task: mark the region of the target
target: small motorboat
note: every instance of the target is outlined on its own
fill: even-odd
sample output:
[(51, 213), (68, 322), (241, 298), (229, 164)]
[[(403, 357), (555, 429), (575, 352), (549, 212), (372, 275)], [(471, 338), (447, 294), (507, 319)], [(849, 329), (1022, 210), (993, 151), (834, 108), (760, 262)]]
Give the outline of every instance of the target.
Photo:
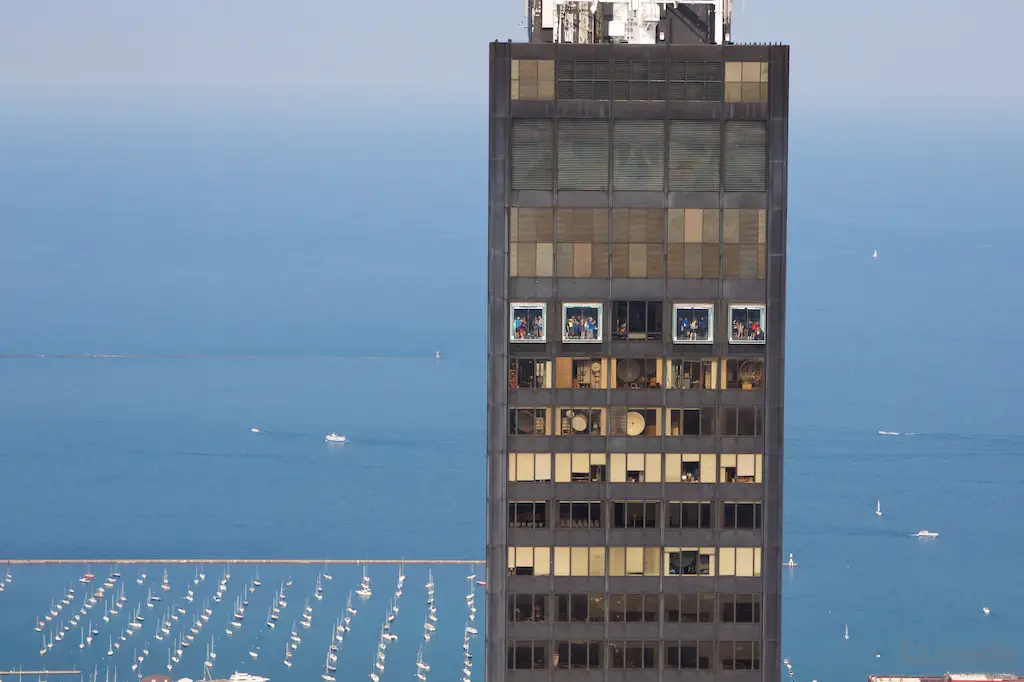
[(325, 442), (343, 443), (347, 442), (346, 436), (337, 434), (332, 432), (326, 435), (325, 438)]
[(988, 607), (983, 607), (983, 613), (986, 615), (990, 615), (990, 608)]
[(933, 532), (926, 530), (920, 530), (914, 534), (914, 537), (925, 538), (934, 538), (939, 536), (938, 532)]
[(260, 430), (261, 429), (253, 427), (255, 428), (251, 428), (251, 432), (254, 433), (260, 433)]

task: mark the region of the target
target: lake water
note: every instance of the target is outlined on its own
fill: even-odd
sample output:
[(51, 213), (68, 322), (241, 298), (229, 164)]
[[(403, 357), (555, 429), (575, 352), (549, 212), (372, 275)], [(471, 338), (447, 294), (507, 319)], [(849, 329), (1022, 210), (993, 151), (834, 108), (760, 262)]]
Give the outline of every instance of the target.
[[(99, 109), (83, 118), (16, 107), (0, 114), (0, 234), (0, 353), (80, 353), (292, 356), (273, 359), (0, 359), (0, 555), (14, 557), (483, 558), (485, 363), (484, 128), (419, 122), (379, 149), (323, 122), (330, 117), (271, 116), (235, 127), (225, 111), (137, 118)], [(800, 564), (785, 576), (784, 647), (800, 680), (862, 679), (868, 673), (939, 673), (949, 670), (1021, 670), (1020, 564), (1022, 451), (1017, 342), (1024, 330), (1016, 297), (1024, 240), (985, 156), (969, 148), (927, 154), (926, 135), (905, 139), (852, 128), (847, 140), (822, 151), (833, 130), (794, 125), (791, 188), (784, 547)], [(0, 596), (0, 667), (69, 666), (128, 674), (133, 637), (107, 661), (107, 628), (90, 648), (79, 652), (77, 631), (42, 660), (33, 622), (81, 572), (75, 567), (14, 568), (14, 583)], [(175, 673), (198, 677), (208, 632), (217, 636), (217, 674), (239, 669), (280, 677), (289, 621), (268, 634), (261, 623), (276, 584), (293, 574), (289, 611), (297, 616), (320, 567), (260, 569), (265, 584), (253, 597), (245, 627), (229, 639), (225, 632), (228, 610), (252, 569), (236, 567), (223, 603)], [(466, 567), (436, 569), (441, 627), (426, 654), (437, 678), (454, 679), (459, 669)], [(359, 613), (339, 662), (339, 675), (367, 675), (397, 568), (371, 568), (376, 595)], [(359, 570), (338, 567), (289, 675), (319, 675), (331, 627)], [(425, 609), (425, 569), (412, 566), (386, 674), (412, 675)], [(171, 569), (172, 596), (181, 593), (194, 568)], [(146, 672), (166, 670), (166, 649), (152, 646)], [(130, 569), (124, 569), (130, 606), (144, 596)], [(354, 441), (340, 448), (322, 442), (332, 429)], [(942, 533), (932, 542), (908, 537), (922, 527)], [(408, 200), (396, 203), (387, 189), (408, 187)], [(430, 170), (443, 149), (449, 173)], [(206, 593), (223, 569), (207, 567)], [(247, 656), (256, 642), (264, 653), (256, 663)]]

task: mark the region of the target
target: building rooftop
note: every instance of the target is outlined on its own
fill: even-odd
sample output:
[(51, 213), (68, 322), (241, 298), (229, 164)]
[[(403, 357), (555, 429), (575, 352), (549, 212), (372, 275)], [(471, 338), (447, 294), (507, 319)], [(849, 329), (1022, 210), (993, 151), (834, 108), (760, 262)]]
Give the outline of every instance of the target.
[(731, 42), (732, 0), (527, 0), (527, 29), (530, 42), (579, 43), (585, 44), (602, 43), (654, 44), (662, 43), (723, 44)]

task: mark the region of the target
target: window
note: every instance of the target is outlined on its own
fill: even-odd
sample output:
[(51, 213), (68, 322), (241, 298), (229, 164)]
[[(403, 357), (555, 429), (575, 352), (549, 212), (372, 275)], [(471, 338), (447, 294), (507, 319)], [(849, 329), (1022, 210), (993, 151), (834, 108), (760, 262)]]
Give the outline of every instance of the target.
[(606, 547), (554, 547), (553, 575), (558, 576), (587, 577), (585, 576), (600, 577), (605, 575)]
[(558, 190), (597, 190), (606, 191), (608, 187), (609, 143), (609, 124), (607, 120), (561, 119), (558, 124)]
[(662, 412), (660, 408), (636, 408), (612, 407), (610, 411), (613, 436), (662, 436)]
[(555, 270), (556, 276), (567, 278), (606, 278), (609, 273), (609, 218), (608, 209), (600, 208), (559, 208), (557, 214), (557, 236)]
[(659, 596), (655, 594), (612, 594), (609, 598), (609, 622), (659, 622)]
[(546, 576), (551, 574), (551, 552), (549, 547), (508, 547), (508, 572), (510, 576)]
[(715, 548), (670, 548), (666, 547), (664, 551), (664, 574), (668, 576), (715, 576)]
[(667, 527), (677, 529), (705, 529), (714, 528), (713, 507), (711, 502), (678, 502), (674, 501), (667, 503), (668, 514), (667, 519)]
[(513, 59), (511, 65), (511, 100), (553, 100), (555, 92), (555, 64), (553, 60), (529, 60)]
[(677, 344), (710, 343), (714, 342), (714, 304), (693, 304), (683, 303), (673, 305), (673, 342)]
[(713, 483), (717, 482), (716, 473), (716, 454), (665, 454), (665, 483)]
[(722, 529), (731, 529), (758, 530), (762, 528), (762, 502), (722, 502)]
[(554, 153), (554, 130), (553, 121), (549, 119), (520, 119), (512, 121), (511, 136), (511, 189), (516, 190), (552, 190), (554, 185), (553, 165)]
[(720, 465), (721, 470), (720, 479), (721, 483), (762, 483), (762, 464), (763, 454), (721, 454)]
[(616, 208), (611, 211), (611, 273), (613, 277), (630, 278), (660, 278), (665, 276), (664, 244), (665, 238), (665, 209), (627, 208)]
[(558, 408), (559, 426), (559, 435), (605, 435), (605, 414), (603, 408)]
[(730, 321), (730, 336), (729, 343), (734, 344), (765, 344), (765, 306), (730, 305), (729, 309)]
[(613, 453), (610, 457), (611, 468), (609, 481), (615, 483), (623, 482), (628, 483), (661, 483), (661, 455), (652, 453), (631, 453), (627, 454)]
[(722, 623), (761, 623), (761, 595), (756, 594), (719, 594), (719, 609)]
[(766, 275), (766, 211), (762, 209), (725, 209), (723, 217), (723, 263), (724, 267), (723, 276), (727, 278), (756, 279), (764, 279)]
[(716, 370), (718, 362), (716, 359), (670, 359), (669, 366), (668, 388), (684, 390), (717, 390), (717, 381)]
[(669, 278), (714, 279), (719, 278), (719, 226), (720, 218), (718, 209), (668, 209), (668, 240), (667, 273)]
[(669, 422), (669, 435), (676, 436), (707, 436), (716, 434), (716, 419), (717, 413), (715, 407), (700, 407), (698, 408), (673, 408), (668, 410)]
[(718, 192), (720, 187), (721, 128), (717, 121), (690, 121), (670, 121), (669, 126), (669, 146), (668, 185), (669, 191), (694, 192)]
[(524, 388), (551, 388), (551, 362), (547, 360), (517, 357), (511, 357), (509, 363), (509, 389)]
[(512, 303), (510, 307), (510, 341), (514, 343), (546, 343), (546, 303)]
[(548, 423), (548, 408), (510, 408), (509, 413), (509, 435), (550, 435)]
[(559, 100), (611, 100), (611, 66), (609, 61), (588, 61), (558, 60), (557, 65), (557, 91)]
[(760, 547), (749, 547), (735, 548), (721, 547), (718, 554), (719, 562), (718, 576), (757, 577), (761, 576), (761, 559), (762, 553)]
[(618, 358), (612, 359), (611, 364), (615, 381), (614, 388), (660, 388), (662, 384), (662, 361), (658, 359), (627, 359)]
[(556, 610), (555, 615), (555, 622), (563, 623), (574, 622), (588, 622), (599, 623), (605, 621), (605, 597), (601, 592), (592, 594), (559, 594), (555, 595)]
[(658, 669), (657, 655), (659, 647), (657, 642), (633, 641), (615, 641), (609, 643), (609, 669)]
[(518, 208), (512, 207), (510, 211), (509, 234), (509, 277), (551, 277), (553, 273), (554, 216), (552, 208)]
[(723, 95), (723, 62), (669, 62), (669, 96), (672, 101), (684, 101), (697, 102), (701, 101), (716, 102), (721, 102)]
[(563, 320), (562, 341), (566, 343), (602, 343), (602, 335), (603, 303), (564, 303), (562, 319)]
[(561, 483), (578, 482), (582, 483), (597, 482), (603, 482), (608, 480), (608, 468), (607, 463), (608, 455), (604, 453), (557, 453), (555, 457), (555, 481)]
[(710, 670), (712, 661), (714, 642), (710, 641), (693, 642), (689, 641), (682, 642), (665, 642), (665, 656), (664, 669), (669, 670)]
[(556, 641), (554, 647), (553, 664), (556, 669), (602, 669), (601, 654), (603, 643), (595, 641)]
[(614, 121), (613, 132), (613, 190), (653, 191), (660, 192), (664, 191), (664, 157), (665, 123), (659, 120), (620, 120)]
[(660, 511), (658, 502), (650, 501), (615, 501), (613, 505), (613, 522), (612, 527), (618, 529), (657, 529)]
[(547, 501), (509, 501), (508, 506), (508, 522), (510, 528), (548, 528), (548, 516)]
[(614, 98), (618, 101), (664, 101), (666, 97), (666, 62), (662, 60), (635, 60), (629, 61), (621, 60), (613, 62)]
[(547, 594), (509, 594), (507, 600), (507, 616), (508, 622), (547, 622)]
[(731, 358), (726, 361), (726, 375), (725, 384), (727, 389), (753, 390), (764, 390), (764, 360), (759, 358)]
[(565, 529), (573, 529), (602, 528), (602, 501), (559, 501), (558, 506), (559, 511), (558, 528)]
[(739, 642), (719, 641), (719, 658), (721, 670), (760, 670), (760, 641), (745, 641)]
[(768, 62), (725, 62), (725, 102), (768, 102)]
[(660, 549), (656, 547), (610, 547), (608, 554), (609, 561), (608, 568), (608, 574), (613, 577), (636, 576), (656, 577), (660, 575), (660, 564), (659, 557)]
[(662, 303), (658, 301), (616, 301), (612, 303), (613, 319), (612, 338), (619, 340), (660, 340), (662, 336)]
[(507, 649), (507, 670), (544, 670), (548, 668), (547, 643), (542, 641), (532, 641), (517, 640), (508, 642)]
[(551, 482), (551, 455), (547, 453), (509, 453), (508, 457), (509, 477), (509, 482)]
[(766, 121), (751, 121), (731, 120), (724, 123), (724, 188), (726, 192), (767, 192), (767, 155), (768, 151), (767, 126)]
[(555, 367), (556, 375), (555, 384), (556, 388), (577, 389), (601, 389), (608, 388), (605, 381), (606, 371), (606, 359), (594, 357), (586, 358), (580, 358), (560, 357), (555, 359)]
[(715, 596), (711, 594), (664, 594), (664, 601), (665, 622), (706, 623), (714, 622), (715, 606)]
[(735, 436), (758, 437), (763, 435), (763, 408), (756, 406), (748, 406), (744, 407), (723, 407), (721, 421), (721, 436)]

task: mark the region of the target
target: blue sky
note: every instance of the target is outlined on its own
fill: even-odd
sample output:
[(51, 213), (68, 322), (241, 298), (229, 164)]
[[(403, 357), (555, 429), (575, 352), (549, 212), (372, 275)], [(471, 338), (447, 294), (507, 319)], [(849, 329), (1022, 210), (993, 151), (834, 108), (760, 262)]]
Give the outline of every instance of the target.
[[(449, 2), (286, 0), (180, 0), (158, 3), (129, 0), (4, 0), (0, 23), (0, 95), (11, 97), (139, 95), (174, 99), (187, 92), (220, 97), (250, 96), (340, 99), (366, 110), (394, 100), (398, 89), (440, 103), (479, 102), (486, 91), (486, 43), (492, 39), (523, 38), (524, 0), (453, 0)], [(996, 0), (974, 6), (951, 0), (906, 0), (878, 4), (781, 0), (736, 0), (734, 40), (753, 42), (785, 42), (792, 45), (792, 92), (795, 109), (882, 110), (928, 103), (938, 112), (954, 110), (975, 113), (996, 107), (1022, 108), (1024, 89), (1011, 85), (1021, 79), (1014, 39), (999, 34), (999, 26), (1024, 26), (1024, 1)], [(987, 26), (997, 33), (989, 40), (984, 35)]]

